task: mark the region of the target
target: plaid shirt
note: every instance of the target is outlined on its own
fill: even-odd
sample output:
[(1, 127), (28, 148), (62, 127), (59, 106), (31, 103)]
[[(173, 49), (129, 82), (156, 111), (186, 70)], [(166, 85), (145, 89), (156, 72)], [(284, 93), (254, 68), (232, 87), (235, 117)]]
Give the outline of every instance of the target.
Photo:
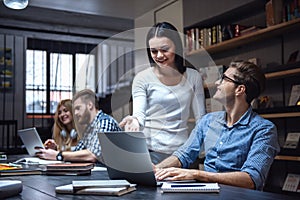
[(83, 135), (83, 136), (75, 148), (75, 151), (86, 149), (93, 153), (97, 158), (100, 162), (101, 160), (101, 149), (98, 137), (98, 133), (101, 132), (117, 131), (121, 131), (121, 130), (118, 124), (115, 119), (114, 119), (110, 116), (104, 113), (100, 110), (97, 115), (93, 121), (86, 129)]

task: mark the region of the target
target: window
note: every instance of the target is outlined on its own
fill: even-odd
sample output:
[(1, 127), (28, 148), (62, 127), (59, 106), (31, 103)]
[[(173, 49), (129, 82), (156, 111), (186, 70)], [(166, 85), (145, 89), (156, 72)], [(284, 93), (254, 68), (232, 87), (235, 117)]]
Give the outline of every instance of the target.
[(62, 99), (71, 99), (72, 97), (73, 85), (76, 73), (76, 68), (78, 70), (80, 65), (86, 57), (86, 51), (88, 51), (95, 45), (87, 45), (72, 43), (29, 39), (28, 43), (28, 47), (26, 51), (26, 113), (31, 114), (54, 114), (58, 103)]
[(29, 113), (46, 113), (46, 88), (47, 90), (46, 81), (46, 51), (36, 50), (27, 50), (26, 53), (26, 61), (27, 59), (26, 68), (26, 112)]
[[(28, 39), (27, 45), (26, 56), (27, 63), (26, 68), (26, 114), (36, 114), (50, 115), (54, 113), (58, 103), (61, 99), (72, 98), (73, 93), (82, 89), (87, 88), (91, 89), (96, 92), (100, 102), (101, 99), (109, 98), (114, 91), (123, 87), (129, 87), (133, 78), (133, 60), (133, 41), (122, 41), (116, 40), (106, 41), (98, 45), (56, 41), (33, 39)], [(103, 110), (111, 110), (111, 105), (109, 102)], [(120, 102), (118, 106), (122, 106), (123, 102)], [(128, 102), (124, 98), (124, 102)]]
[[(71, 99), (72, 95), (73, 71), (73, 58), (72, 54), (71, 54), (50, 53), (50, 111), (54, 113), (58, 102), (62, 99)], [(55, 106), (53, 111), (53, 106)]]
[[(71, 98), (72, 92), (72, 80), (73, 72), (72, 55), (68, 54), (50, 53), (50, 96), (50, 101), (47, 101), (47, 82), (47, 60), (46, 51), (34, 50), (27, 50), (26, 54), (27, 59), (26, 76), (26, 113), (54, 113), (57, 105), (60, 100), (63, 99)], [(48, 109), (47, 111), (48, 104), (50, 107)]]

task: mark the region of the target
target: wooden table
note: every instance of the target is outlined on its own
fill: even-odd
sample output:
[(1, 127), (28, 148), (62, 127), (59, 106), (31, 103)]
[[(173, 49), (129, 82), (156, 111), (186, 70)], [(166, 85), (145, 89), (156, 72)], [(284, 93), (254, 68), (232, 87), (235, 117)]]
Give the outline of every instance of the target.
[(225, 185), (220, 184), (220, 193), (161, 193), (160, 188), (158, 187), (151, 187), (137, 186), (137, 190), (119, 197), (109, 196), (105, 196), (105, 198), (103, 196), (85, 195), (75, 195), (55, 194), (55, 187), (67, 184), (69, 184), (74, 180), (104, 180), (108, 179), (108, 175), (106, 171), (93, 171), (91, 175), (83, 176), (58, 176), (36, 175), (13, 176), (7, 177), (0, 177), (0, 180), (21, 180), (23, 184), (23, 190), (20, 195), (9, 198), (10, 199), (26, 199), (31, 200), (38, 199), (36, 200), (67, 199), (97, 199), (102, 198), (107, 199), (158, 199), (171, 200), (196, 199), (215, 200), (219, 199), (226, 200), (226, 199), (231, 200), (237, 199), (250, 200), (262, 200), (266, 199), (271, 200), (277, 199), (276, 200), (282, 199), (287, 200), (292, 199), (296, 199), (295, 197), (247, 189)]

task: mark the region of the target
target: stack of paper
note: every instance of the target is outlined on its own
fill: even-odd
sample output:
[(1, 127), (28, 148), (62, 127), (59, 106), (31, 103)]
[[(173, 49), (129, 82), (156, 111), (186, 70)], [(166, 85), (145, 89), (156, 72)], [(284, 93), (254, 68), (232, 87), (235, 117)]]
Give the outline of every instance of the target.
[(19, 164), (34, 165), (43, 165), (52, 164), (59, 163), (63, 163), (63, 161), (49, 160), (39, 159), (41, 158), (35, 157), (28, 157), (26, 158), (22, 158), (14, 162), (15, 164)]
[(94, 165), (93, 163), (60, 163), (56, 164), (52, 164), (46, 165), (46, 169), (45, 174), (48, 175), (86, 175), (91, 174), (91, 169), (93, 169)]
[(42, 169), (36, 166), (31, 166), (21, 165), (10, 163), (9, 164), (5, 163), (0, 163), (0, 176), (11, 176), (28, 175), (41, 175), (42, 173)]
[(220, 188), (218, 184), (219, 183), (180, 183), (164, 182), (161, 188), (161, 191), (164, 192), (219, 192)]
[(135, 184), (130, 184), (128, 181), (124, 180), (75, 180), (77, 181), (72, 181), (72, 184), (65, 185), (56, 187), (56, 193), (65, 194), (79, 194), (100, 195), (105, 195), (120, 196), (125, 194), (136, 190), (135, 186), (137, 185)]

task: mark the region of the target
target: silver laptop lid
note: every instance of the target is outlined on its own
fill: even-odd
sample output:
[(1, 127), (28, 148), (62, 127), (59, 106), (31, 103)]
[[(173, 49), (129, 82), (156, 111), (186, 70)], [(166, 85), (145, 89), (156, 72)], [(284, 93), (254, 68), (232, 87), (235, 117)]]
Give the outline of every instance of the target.
[(35, 127), (26, 129), (18, 130), (18, 134), (26, 148), (27, 151), (30, 156), (35, 156), (35, 153), (40, 151), (34, 148), (37, 147), (45, 148), (38, 133)]
[(110, 179), (125, 179), (132, 183), (151, 186), (155, 186), (157, 185), (153, 170), (151, 159), (148, 151), (144, 134), (141, 132), (106, 132), (98, 134), (100, 142), (102, 153), (102, 157), (107, 169)]

